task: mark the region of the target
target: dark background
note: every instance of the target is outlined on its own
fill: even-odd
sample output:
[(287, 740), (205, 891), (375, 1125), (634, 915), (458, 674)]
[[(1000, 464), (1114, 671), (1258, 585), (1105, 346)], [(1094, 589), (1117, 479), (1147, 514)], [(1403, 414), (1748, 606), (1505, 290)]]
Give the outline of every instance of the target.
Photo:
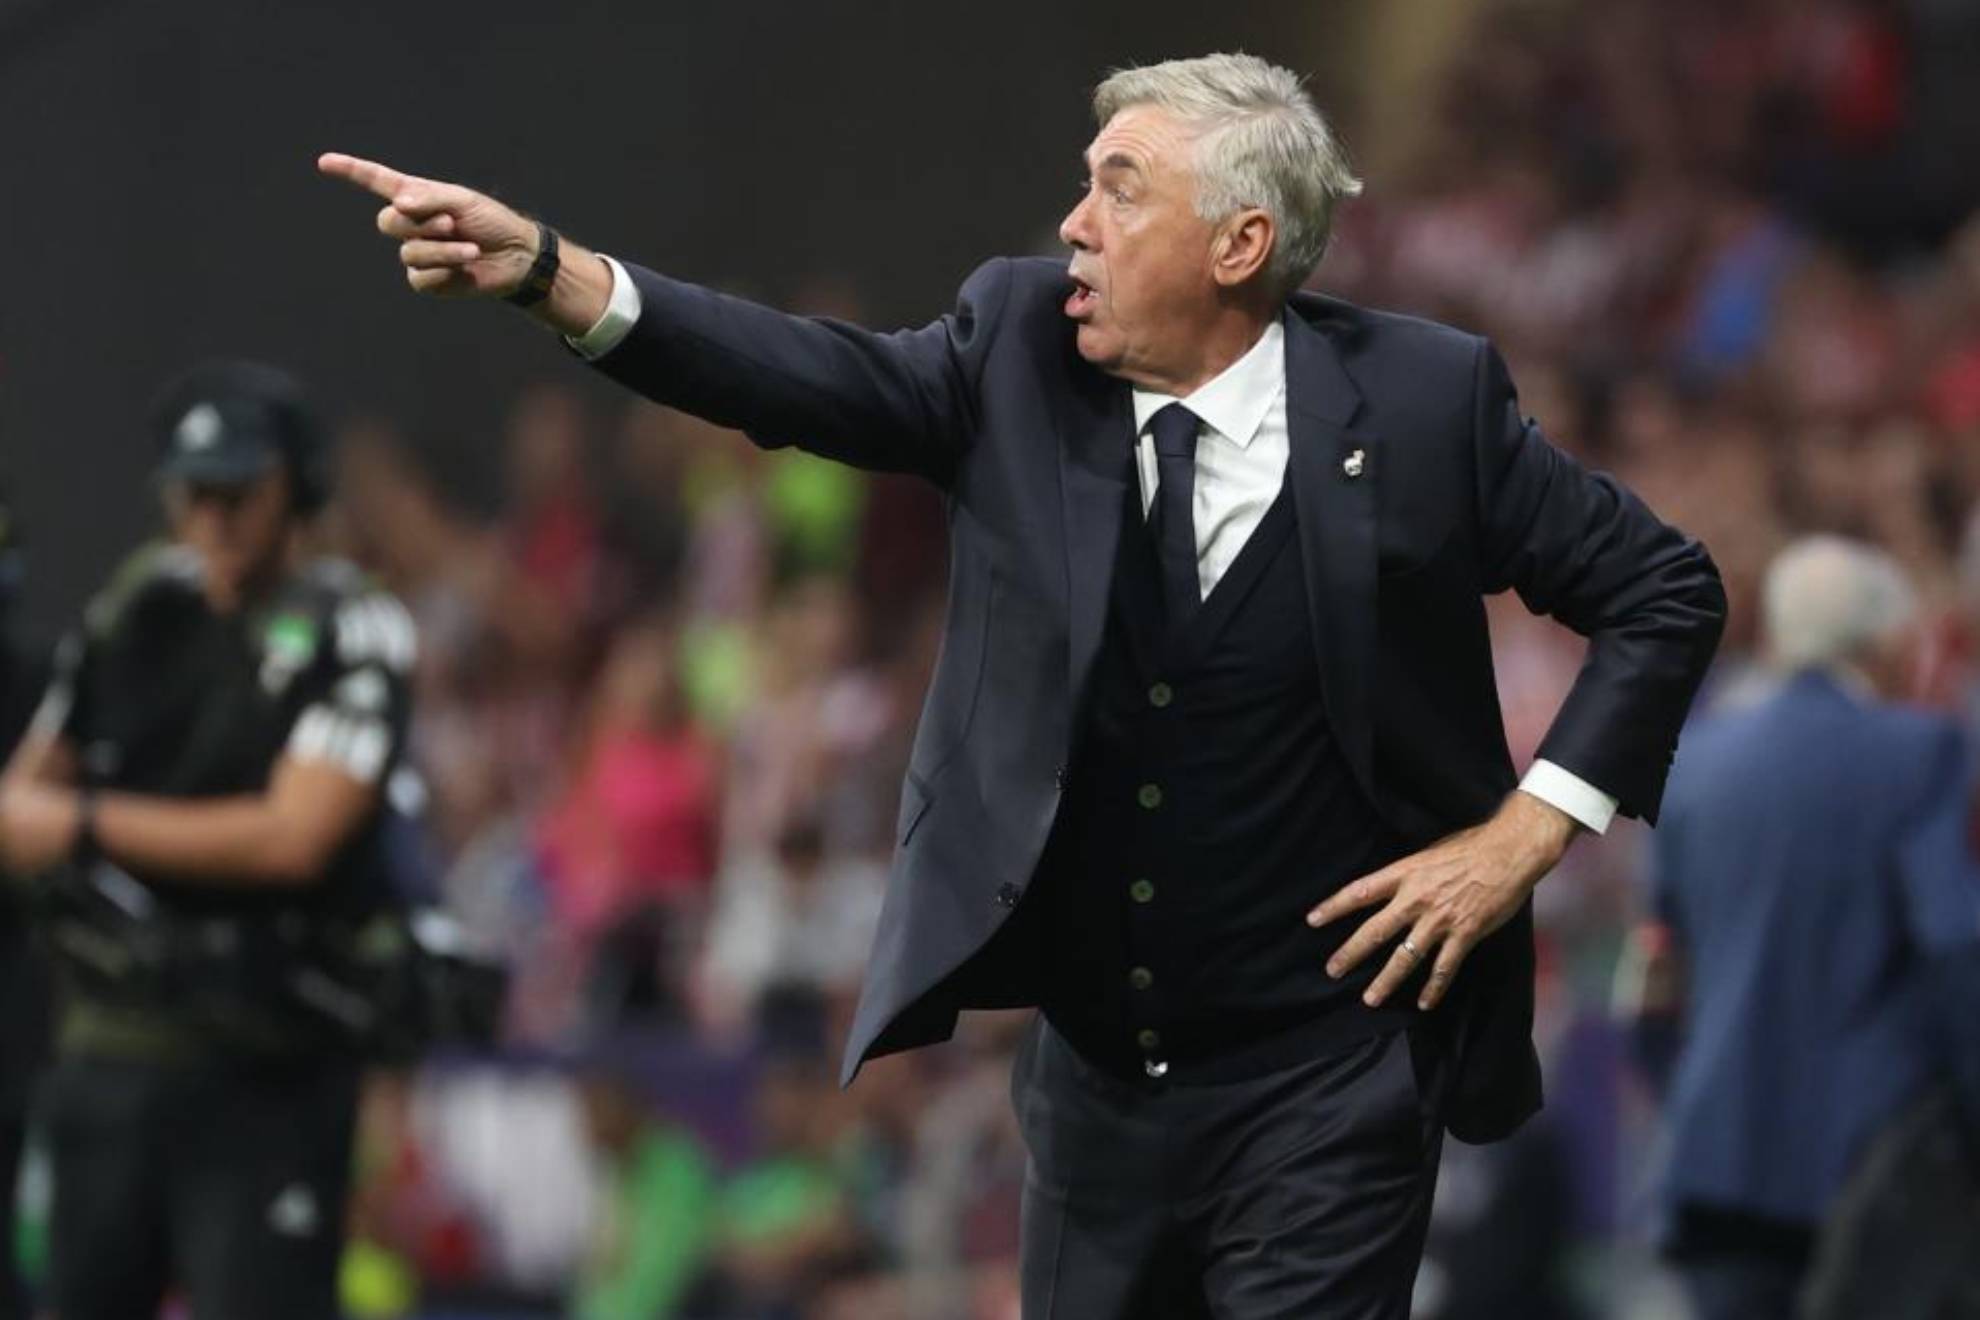
[(0, 2), (0, 250), (8, 254), (0, 338), (0, 483), (14, 506), (32, 557), (26, 623), (40, 633), (57, 626), (156, 516), (146, 474), (145, 408), (162, 379), (211, 354), (260, 356), (302, 371), (335, 418), (382, 412), (405, 427), (463, 505), (492, 500), (498, 423), (524, 380), (555, 372), (604, 397), (536, 328), (498, 310), (426, 303), (403, 289), (389, 245), (370, 228), (375, 202), (314, 172), (318, 152), (339, 149), (489, 189), (604, 250), (780, 302), (818, 298), (817, 273), (860, 289), (865, 318), (887, 326), (936, 316), (969, 268), (991, 254), (1043, 247), (1070, 197), (1089, 130), (1087, 91), (1109, 65), (1220, 47), (1285, 51), (1308, 6), (1150, 3), (1121, 7), (1012, 0), (994, 5), (489, 3), (439, 8), (378, 4)]

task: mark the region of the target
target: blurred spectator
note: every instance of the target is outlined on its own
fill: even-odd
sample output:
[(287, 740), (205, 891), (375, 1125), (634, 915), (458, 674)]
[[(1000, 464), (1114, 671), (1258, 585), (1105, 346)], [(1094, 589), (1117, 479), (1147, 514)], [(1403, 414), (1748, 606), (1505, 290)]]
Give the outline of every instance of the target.
[(689, 528), (684, 504), (686, 472), (692, 459), (695, 437), (684, 432), (685, 415), (640, 403), (628, 407), (622, 416), (607, 462), (601, 513), (603, 538), (620, 577), (608, 592), (619, 611), (629, 613), (662, 611), (674, 605), (680, 589)]
[(600, 1183), (603, 1200), (570, 1311), (575, 1320), (663, 1320), (681, 1314), (680, 1304), (703, 1262), (716, 1187), (712, 1169), (693, 1135), (648, 1114), (627, 1082), (607, 1071), (594, 1074), (584, 1086), (584, 1111), (587, 1135), (603, 1170)]
[[(1658, 940), (1683, 976), (1679, 1001), (1648, 1006), (1682, 1015), (1686, 1032), (1670, 1095), (1671, 1154), (1665, 1192), (1670, 1243), (1702, 1320), (1757, 1320), (1794, 1315), (1820, 1231), (1849, 1179), (1863, 1176), (1867, 1156), (1934, 1088), (1970, 1080), (1980, 1051), (1968, 990), (1980, 961), (1980, 872), (1965, 844), (1971, 781), (1957, 731), (1932, 717), (1887, 705), (1910, 681), (1917, 600), (1893, 559), (1829, 536), (1796, 543), (1770, 569), (1764, 593), (1769, 650), (1788, 681), (1765, 703), (1693, 729), (1681, 747), (1654, 847), (1658, 914), (1670, 937)], [(1850, 1260), (1827, 1285), (1858, 1299), (1832, 1314), (1937, 1315), (1972, 1224), (1918, 1223), (1916, 1234), (1874, 1240), (1882, 1255)], [(1937, 1172), (1937, 1178), (1980, 1189), (1971, 1167)], [(1890, 1196), (1920, 1198), (1922, 1186), (1894, 1184)], [(1677, 988), (1657, 959), (1650, 970), (1668, 992)]]
[(1008, 1315), (1016, 1315), (1018, 1213), (1026, 1160), (1010, 1098), (1010, 1057), (1029, 1019), (1027, 1014), (1007, 1012), (967, 1017), (959, 1031), (960, 1058), (952, 1072), (929, 1089), (915, 1119), (913, 1154), (904, 1175), (900, 1238), (911, 1288), (909, 1315), (995, 1315), (986, 1300), (1007, 1296)]
[(885, 868), (857, 856), (828, 856), (823, 824), (815, 815), (796, 818), (784, 827), (772, 854), (738, 857), (720, 875), (716, 911), (709, 930), (701, 970), (700, 997), (708, 1024), (731, 1033), (754, 1020), (761, 997), (774, 985), (794, 986), (827, 997), (856, 996), (884, 895)]
[(764, 621), (754, 699), (735, 730), (723, 834), (724, 846), (739, 852), (768, 850), (789, 822), (813, 807), (832, 780), (848, 744), (869, 738), (868, 713), (881, 709), (871, 678), (854, 668), (859, 613), (843, 582), (817, 574), (798, 581), (777, 597)]
[(511, 589), (527, 592), (547, 623), (553, 618), (565, 627), (545, 627), (533, 641), (546, 647), (570, 643), (573, 624), (583, 626), (598, 622), (606, 573), (600, 517), (590, 485), (584, 414), (575, 397), (562, 387), (539, 383), (525, 392), (512, 411), (507, 453), (510, 506), (506, 516), (512, 573)]
[(751, 1320), (798, 1320), (807, 1301), (833, 1280), (862, 1272), (869, 1246), (858, 1229), (844, 1144), (849, 1132), (850, 1102), (837, 1086), (825, 1054), (799, 1051), (773, 1058), (766, 1066), (757, 1094), (757, 1115), (765, 1149), (723, 1185), (715, 1212), (712, 1245), (715, 1268), (695, 1304), (704, 1311)]
[(678, 1004), (683, 946), (699, 922), (715, 866), (720, 753), (689, 716), (678, 678), (673, 629), (655, 621), (627, 631), (614, 643), (601, 674), (594, 703), (578, 736), (570, 784), (542, 819), (540, 843), (553, 910), (582, 956), (598, 958), (591, 975), (596, 1007), (606, 1011), (635, 1006), (655, 1010)]
[(357, 1316), (391, 1316), (409, 1314), (423, 1285), (444, 1290), (471, 1280), (485, 1264), (479, 1258), (474, 1232), (463, 1210), (439, 1182), (428, 1154), (420, 1146), (413, 1131), (412, 1088), (407, 1078), (397, 1073), (378, 1073), (368, 1080), (362, 1099), (351, 1212), (353, 1249), (345, 1254), (340, 1289), (346, 1310)]

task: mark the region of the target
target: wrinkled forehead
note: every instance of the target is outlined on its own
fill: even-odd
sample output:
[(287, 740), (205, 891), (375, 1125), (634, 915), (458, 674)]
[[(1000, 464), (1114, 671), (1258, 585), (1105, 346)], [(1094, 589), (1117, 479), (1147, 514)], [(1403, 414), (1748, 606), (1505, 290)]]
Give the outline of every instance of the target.
[(1167, 174), (1187, 174), (1191, 167), (1190, 151), (1194, 135), (1186, 124), (1173, 113), (1157, 105), (1143, 104), (1124, 107), (1101, 128), (1084, 152), (1089, 171), (1097, 175), (1104, 170), (1120, 170), (1152, 177)]

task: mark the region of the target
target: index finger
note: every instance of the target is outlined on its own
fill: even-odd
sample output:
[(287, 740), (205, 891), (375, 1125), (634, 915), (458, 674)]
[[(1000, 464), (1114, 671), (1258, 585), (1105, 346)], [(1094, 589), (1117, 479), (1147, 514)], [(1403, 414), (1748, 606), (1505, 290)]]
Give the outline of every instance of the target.
[(333, 152), (320, 155), (317, 164), (319, 171), (329, 176), (342, 179), (364, 189), (385, 200), (393, 201), (413, 178), (381, 163)]

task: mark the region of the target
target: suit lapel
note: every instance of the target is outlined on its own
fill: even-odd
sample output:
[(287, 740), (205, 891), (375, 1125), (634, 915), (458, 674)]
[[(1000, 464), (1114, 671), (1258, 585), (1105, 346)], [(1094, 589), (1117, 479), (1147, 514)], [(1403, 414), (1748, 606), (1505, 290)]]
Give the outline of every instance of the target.
[(1081, 708), (1101, 641), (1131, 472), (1132, 408), (1129, 386), (1082, 365), (1073, 374), (1072, 407), (1055, 413), (1060, 432), (1059, 454), (1068, 580), (1068, 661), (1076, 711)]
[(1383, 457), (1374, 435), (1355, 421), (1362, 399), (1327, 336), (1290, 309), (1285, 315), (1287, 413), (1290, 436), (1289, 479), (1293, 484), (1302, 562), (1308, 586), (1310, 616), (1328, 718), (1350, 764), (1370, 800), (1379, 804), (1373, 781), (1371, 686), (1376, 637), (1377, 485), (1384, 478)]
[[(1285, 316), (1289, 466), (1309, 601), (1309, 617), (1329, 721), (1361, 786), (1374, 802), (1371, 696), (1376, 621), (1377, 489), (1384, 467), (1375, 435), (1355, 420), (1362, 400), (1329, 338), (1290, 309)], [(1071, 406), (1057, 413), (1068, 582), (1068, 662), (1075, 703), (1083, 703), (1104, 628), (1131, 467), (1132, 408), (1129, 387), (1093, 370), (1073, 371)]]

